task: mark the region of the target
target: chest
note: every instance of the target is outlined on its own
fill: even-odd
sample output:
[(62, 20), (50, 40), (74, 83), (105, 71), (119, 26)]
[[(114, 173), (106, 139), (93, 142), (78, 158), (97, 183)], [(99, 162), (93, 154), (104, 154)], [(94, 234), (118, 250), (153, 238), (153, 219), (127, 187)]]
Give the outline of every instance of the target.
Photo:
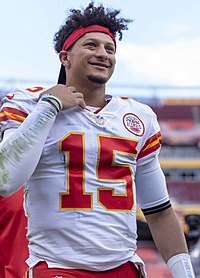
[[(52, 156), (63, 155), (70, 156), (71, 160), (74, 158), (77, 163), (78, 158), (87, 162), (87, 158), (99, 160), (106, 165), (106, 161), (117, 161), (120, 163), (132, 163), (137, 157), (142, 145), (143, 140), (143, 136), (138, 136), (129, 131), (127, 127), (124, 123), (123, 117), (119, 114), (119, 115), (112, 113), (102, 113), (98, 114), (88, 113), (86, 114), (82, 113), (78, 113), (64, 114), (57, 118), (50, 132), (45, 144), (44, 149), (45, 156), (49, 155)], [(127, 124), (130, 124), (130, 118)]]

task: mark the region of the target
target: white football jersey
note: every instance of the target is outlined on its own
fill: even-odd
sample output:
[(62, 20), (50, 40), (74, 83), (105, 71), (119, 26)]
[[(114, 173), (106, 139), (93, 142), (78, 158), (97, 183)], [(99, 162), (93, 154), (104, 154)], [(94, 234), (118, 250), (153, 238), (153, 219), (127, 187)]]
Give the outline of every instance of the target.
[[(129, 98), (112, 97), (106, 106), (94, 113), (80, 107), (75, 107), (59, 112), (45, 143), (39, 162), (33, 174), (25, 186), (25, 207), (28, 218), (28, 233), (30, 256), (27, 262), (31, 267), (41, 260), (45, 260), (50, 267), (55, 267), (98, 270), (104, 270), (116, 267), (133, 258), (136, 248), (137, 231), (136, 226), (136, 219), (137, 199), (142, 209), (147, 210), (161, 205), (169, 200), (165, 184), (151, 185), (151, 194), (146, 192), (146, 187), (142, 188), (142, 184), (137, 184), (138, 189), (136, 194), (135, 176), (138, 168), (152, 161), (158, 156), (161, 138), (160, 129), (155, 115), (149, 106), (140, 103)], [(43, 88), (38, 87), (11, 93), (4, 98), (0, 114), (0, 133), (9, 128), (18, 127), (32, 111), (37, 104), (39, 94)], [(156, 197), (152, 196), (156, 191)]]

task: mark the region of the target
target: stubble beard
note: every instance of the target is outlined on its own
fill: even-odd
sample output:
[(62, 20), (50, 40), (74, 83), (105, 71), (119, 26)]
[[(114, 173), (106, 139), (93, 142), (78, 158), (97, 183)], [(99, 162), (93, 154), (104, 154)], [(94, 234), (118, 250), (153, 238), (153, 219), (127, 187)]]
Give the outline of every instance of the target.
[(98, 76), (91, 74), (92, 75), (88, 75), (88, 80), (89, 80), (97, 84), (103, 84), (107, 83), (108, 79), (104, 77), (100, 76)]

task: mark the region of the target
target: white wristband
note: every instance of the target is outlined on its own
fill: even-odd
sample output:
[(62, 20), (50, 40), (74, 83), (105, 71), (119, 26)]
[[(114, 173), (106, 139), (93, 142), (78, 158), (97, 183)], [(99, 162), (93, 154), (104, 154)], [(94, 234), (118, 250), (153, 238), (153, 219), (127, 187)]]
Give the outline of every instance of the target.
[(190, 257), (187, 253), (181, 253), (170, 258), (167, 263), (168, 267), (170, 270), (173, 276), (173, 278), (195, 278), (195, 276), (191, 262)]

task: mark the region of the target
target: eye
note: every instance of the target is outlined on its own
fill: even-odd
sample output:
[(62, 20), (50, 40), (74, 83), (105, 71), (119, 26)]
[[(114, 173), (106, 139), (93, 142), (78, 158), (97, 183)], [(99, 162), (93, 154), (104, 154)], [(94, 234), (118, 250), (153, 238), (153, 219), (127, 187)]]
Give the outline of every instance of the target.
[(109, 54), (115, 54), (115, 48), (112, 46), (108, 46), (107, 45), (106, 50)]
[(91, 47), (96, 47), (96, 46), (95, 42), (88, 42), (84, 45), (86, 46)]

